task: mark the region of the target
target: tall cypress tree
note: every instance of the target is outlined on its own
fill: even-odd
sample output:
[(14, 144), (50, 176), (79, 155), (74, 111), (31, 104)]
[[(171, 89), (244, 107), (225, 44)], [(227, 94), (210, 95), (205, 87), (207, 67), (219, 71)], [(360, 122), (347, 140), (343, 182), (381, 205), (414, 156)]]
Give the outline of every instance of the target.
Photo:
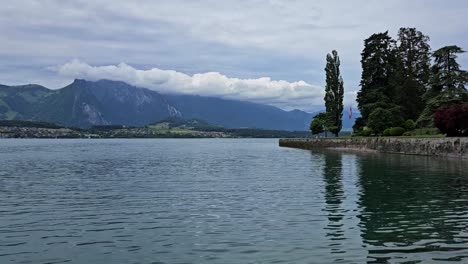
[(429, 38), (414, 28), (400, 28), (398, 35), (397, 62), (398, 62), (394, 84), (396, 88), (396, 103), (401, 107), (401, 111), (404, 119), (411, 119), (416, 120), (424, 108), (423, 96), (428, 88), (430, 75), (430, 51)]
[(361, 54), (362, 74), (360, 85), (361, 89), (358, 93), (357, 97), (358, 107), (366, 123), (371, 112), (378, 108), (382, 108), (387, 109), (395, 107), (394, 102), (395, 91), (394, 87), (391, 83), (395, 75), (396, 57), (396, 41), (391, 38), (386, 30), (386, 32), (374, 34), (364, 41), (364, 49)]
[(325, 98), (324, 96), (326, 111), (330, 120), (330, 126), (329, 130), (336, 135), (337, 137), (342, 128), (343, 99), (344, 93), (344, 83), (342, 77), (340, 73), (340, 60), (337, 51), (333, 49), (332, 54), (327, 54), (327, 63), (325, 69), (326, 75)]

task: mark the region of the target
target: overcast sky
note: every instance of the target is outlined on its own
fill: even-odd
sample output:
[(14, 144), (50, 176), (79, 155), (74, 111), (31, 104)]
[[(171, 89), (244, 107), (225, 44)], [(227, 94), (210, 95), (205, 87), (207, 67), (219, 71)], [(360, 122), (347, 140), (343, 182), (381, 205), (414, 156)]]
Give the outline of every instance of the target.
[[(353, 104), (360, 79), (360, 53), (363, 47), (363, 40), (372, 34), (388, 30), (394, 38), (399, 27), (415, 27), (430, 37), (432, 49), (455, 44), (468, 50), (468, 0), (439, 1), (431, 0), (344, 1), (318, 0), (200, 0), (196, 1), (160, 0), (143, 1), (111, 0), (68, 1), (56, 0), (16, 0), (3, 2), (0, 6), (0, 84), (11, 84), (37, 83), (54, 89), (63, 87), (75, 78), (95, 80), (103, 78), (121, 80), (158, 91), (216, 96), (272, 104), (288, 110), (297, 108), (308, 112), (323, 108), (323, 95), (325, 56), (333, 49), (337, 50), (341, 58), (347, 105)], [(459, 58), (463, 68), (468, 68), (468, 55)]]

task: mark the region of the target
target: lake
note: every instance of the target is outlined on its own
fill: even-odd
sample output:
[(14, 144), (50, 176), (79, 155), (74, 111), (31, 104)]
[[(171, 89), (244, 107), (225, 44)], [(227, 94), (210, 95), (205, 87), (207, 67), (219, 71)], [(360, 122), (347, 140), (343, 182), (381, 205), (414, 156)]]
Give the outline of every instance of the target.
[(413, 156), (327, 151), (311, 151), (278, 147), (278, 141), (269, 139), (155, 139), (77, 140), (0, 140), (0, 263), (265, 263), (426, 263), (455, 262), (468, 263), (468, 161)]

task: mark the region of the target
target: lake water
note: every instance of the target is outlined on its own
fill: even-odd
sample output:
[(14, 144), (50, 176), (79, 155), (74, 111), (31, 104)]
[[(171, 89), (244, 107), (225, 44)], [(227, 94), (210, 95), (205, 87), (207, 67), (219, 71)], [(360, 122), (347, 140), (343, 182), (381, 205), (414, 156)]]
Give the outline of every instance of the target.
[(0, 263), (246, 263), (438, 263), (448, 261), (468, 263), (468, 162), (415, 156), (342, 153), (336, 151), (316, 152), (278, 147), (277, 139), (133, 139), (129, 140), (0, 140)]

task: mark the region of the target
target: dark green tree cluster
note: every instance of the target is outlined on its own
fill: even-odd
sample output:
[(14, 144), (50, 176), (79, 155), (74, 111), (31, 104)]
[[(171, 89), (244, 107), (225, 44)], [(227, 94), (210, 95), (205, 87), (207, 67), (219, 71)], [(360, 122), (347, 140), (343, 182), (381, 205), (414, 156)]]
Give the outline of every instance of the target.
[(325, 69), (326, 76), (325, 95), (324, 99), (326, 111), (315, 116), (310, 126), (311, 134), (318, 134), (329, 131), (337, 137), (342, 128), (343, 105), (344, 89), (344, 83), (340, 71), (340, 59), (336, 50), (333, 50), (331, 54), (327, 54), (326, 61), (327, 61)]
[[(429, 37), (414, 28), (401, 28), (398, 33), (398, 39), (394, 40), (387, 32), (374, 34), (364, 41), (364, 47), (361, 61), (362, 67), (361, 88), (357, 97), (358, 107), (362, 115), (359, 127), (366, 126), (372, 129), (375, 133), (380, 134), (388, 127), (404, 127), (408, 120), (416, 120), (417, 127), (433, 127), (433, 114), (440, 107), (467, 101), (467, 94), (465, 86), (468, 80), (467, 72), (462, 70), (456, 61), (457, 54), (465, 51), (456, 46), (450, 46), (444, 47), (432, 53), (429, 43)], [(431, 56), (435, 61), (431, 67)]]

